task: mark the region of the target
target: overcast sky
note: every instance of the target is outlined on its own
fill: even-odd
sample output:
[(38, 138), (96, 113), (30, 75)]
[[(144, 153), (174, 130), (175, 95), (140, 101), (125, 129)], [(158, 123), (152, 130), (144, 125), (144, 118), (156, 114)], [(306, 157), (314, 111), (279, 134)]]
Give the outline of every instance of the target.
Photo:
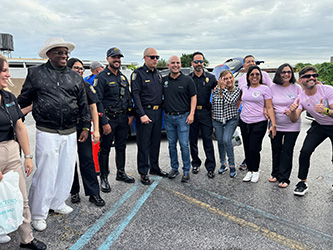
[(206, 1), (168, 0), (161, 1), (145, 0), (138, 1), (122, 0), (85, 0), (81, 1), (57, 0), (1, 0), (1, 24), (0, 33), (11, 33), (14, 38), (14, 50), (11, 57), (34, 58), (39, 58), (38, 51), (48, 38), (58, 36), (75, 43), (76, 47), (70, 56), (82, 59), (105, 60), (105, 52), (111, 47), (115, 46), (121, 49), (125, 57), (122, 61), (143, 64), (142, 53), (146, 47), (155, 47), (162, 58), (167, 59), (172, 55), (202, 51), (212, 66), (222, 63), (227, 59), (233, 57), (243, 57), (248, 54), (253, 54), (257, 60), (264, 60), (265, 64), (261, 67), (272, 67), (288, 62), (294, 65), (299, 62), (321, 63), (329, 60), (333, 53), (332, 49), (333, 39), (333, 5), (331, 0), (292, 0), (286, 1), (268, 0), (210, 0)]

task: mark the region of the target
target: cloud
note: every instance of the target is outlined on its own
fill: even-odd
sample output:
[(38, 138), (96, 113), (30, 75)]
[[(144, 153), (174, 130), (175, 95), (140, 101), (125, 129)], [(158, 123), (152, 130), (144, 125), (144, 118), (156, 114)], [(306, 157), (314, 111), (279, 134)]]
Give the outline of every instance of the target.
[(333, 7), (329, 0), (316, 1), (302, 0), (281, 1), (275, 0), (270, 1), (258, 0), (249, 1), (243, 0), (232, 0), (225, 2), (215, 0), (201, 1), (175, 1), (154, 1), (150, 0), (134, 1), (125, 0), (112, 2), (104, 0), (65, 1), (61, 0), (51, 1), (42, 1), (4, 0), (2, 6), (2, 18), (4, 22), (2, 32), (11, 33), (14, 37), (15, 50), (12, 54), (16, 57), (38, 57), (37, 52), (47, 38), (54, 36), (62, 36), (66, 40), (74, 42), (77, 46), (72, 55), (83, 59), (104, 60), (107, 49), (113, 46), (119, 47), (125, 55), (125, 61), (142, 63), (142, 52), (147, 47), (155, 47), (159, 52), (162, 58), (166, 59), (173, 54), (191, 53), (198, 50), (202, 51), (213, 66), (222, 62), (229, 58), (254, 54), (258, 59), (266, 61), (266, 66), (277, 66), (285, 62), (293, 64), (300, 62), (319, 62), (328, 61), (331, 55), (333, 34), (331, 30)]

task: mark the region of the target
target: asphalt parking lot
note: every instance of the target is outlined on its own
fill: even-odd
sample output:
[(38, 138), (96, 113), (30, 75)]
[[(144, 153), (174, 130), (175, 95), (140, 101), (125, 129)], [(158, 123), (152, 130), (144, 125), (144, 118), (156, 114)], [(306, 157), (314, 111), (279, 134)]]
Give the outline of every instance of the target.
[[(268, 183), (271, 169), (271, 154), (269, 137), (265, 137), (261, 156), (260, 179), (258, 183), (242, 183), (245, 172), (238, 171), (237, 177), (233, 179), (227, 175), (218, 175), (213, 179), (208, 179), (203, 165), (198, 175), (192, 175), (189, 184), (180, 183), (181, 175), (172, 181), (166, 178), (154, 177), (153, 185), (145, 186), (140, 183), (136, 167), (136, 144), (133, 138), (128, 140), (126, 171), (137, 180), (135, 184), (129, 184), (115, 181), (114, 149), (110, 158), (110, 173), (109, 180), (113, 191), (107, 194), (101, 193), (107, 204), (99, 209), (87, 200), (81, 188), (81, 202), (73, 205), (68, 198), (67, 204), (74, 208), (74, 212), (68, 215), (50, 214), (47, 220), (48, 228), (43, 232), (34, 232), (35, 237), (45, 242), (49, 249), (160, 249), (333, 249), (333, 170), (331, 161), (332, 155), (332, 145), (328, 139), (318, 147), (312, 157), (310, 171), (308, 179), (309, 191), (304, 197), (293, 196), (294, 187), (297, 183), (298, 155), (310, 121), (303, 119), (302, 131), (295, 146), (294, 161), (290, 187), (284, 189), (278, 188), (277, 183)], [(161, 168), (166, 171), (170, 171), (167, 140), (164, 135), (161, 146), (160, 161)], [(0, 249), (19, 249), (19, 235), (15, 232), (10, 234), (12, 242), (0, 245)], [(30, 115), (26, 121), (32, 150), (34, 153), (35, 137), (35, 127)], [(235, 147), (236, 162), (239, 166), (243, 159), (243, 147)], [(218, 160), (217, 142), (214, 141), (216, 160)], [(32, 177), (27, 177), (27, 186), (29, 190)], [(203, 158), (202, 142), (200, 141), (200, 154)]]

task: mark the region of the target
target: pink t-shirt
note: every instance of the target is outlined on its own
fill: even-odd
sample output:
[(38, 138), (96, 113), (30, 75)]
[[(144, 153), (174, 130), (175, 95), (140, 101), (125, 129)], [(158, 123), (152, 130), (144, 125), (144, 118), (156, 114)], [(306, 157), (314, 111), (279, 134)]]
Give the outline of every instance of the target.
[(266, 120), (264, 113), (265, 100), (270, 99), (272, 99), (272, 94), (270, 88), (264, 85), (261, 85), (253, 89), (252, 87), (248, 88), (247, 86), (242, 88), (242, 95), (241, 99), (243, 103), (242, 111), (240, 116), (243, 122), (250, 124), (260, 122)]
[(333, 125), (333, 118), (327, 115), (319, 114), (321, 113), (316, 112), (314, 108), (316, 104), (320, 104), (321, 99), (323, 98), (323, 103), (326, 108), (329, 108), (329, 104), (333, 104), (333, 87), (328, 85), (319, 85), (321, 84), (315, 86), (317, 86), (317, 92), (312, 96), (310, 96), (306, 95), (304, 91), (300, 94), (299, 99), (300, 97), (299, 109), (304, 109), (309, 112), (316, 121), (321, 125)]
[[(264, 84), (270, 87), (271, 85), (272, 87), (273, 83), (267, 72), (263, 71), (261, 71), (262, 73), (262, 80), (263, 84)], [(242, 75), (238, 80), (238, 86), (241, 90), (243, 88), (241, 87), (247, 86), (246, 75), (246, 73)]]
[(289, 109), (290, 106), (302, 92), (302, 88), (297, 84), (290, 84), (287, 88), (280, 85), (274, 84), (270, 87), (272, 92), (272, 101), (274, 109), (277, 128), (277, 131), (294, 132), (300, 131), (301, 125), (301, 118), (295, 123), (291, 122), (289, 116), (285, 115), (284, 112)]

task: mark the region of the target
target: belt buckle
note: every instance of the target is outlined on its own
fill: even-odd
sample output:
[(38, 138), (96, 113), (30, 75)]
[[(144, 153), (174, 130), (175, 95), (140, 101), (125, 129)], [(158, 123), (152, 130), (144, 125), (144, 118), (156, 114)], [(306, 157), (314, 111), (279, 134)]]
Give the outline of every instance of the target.
[(198, 111), (199, 110), (202, 110), (202, 106), (197, 106)]
[(159, 106), (158, 105), (154, 105), (156, 106), (153, 106), (153, 110), (158, 110)]

